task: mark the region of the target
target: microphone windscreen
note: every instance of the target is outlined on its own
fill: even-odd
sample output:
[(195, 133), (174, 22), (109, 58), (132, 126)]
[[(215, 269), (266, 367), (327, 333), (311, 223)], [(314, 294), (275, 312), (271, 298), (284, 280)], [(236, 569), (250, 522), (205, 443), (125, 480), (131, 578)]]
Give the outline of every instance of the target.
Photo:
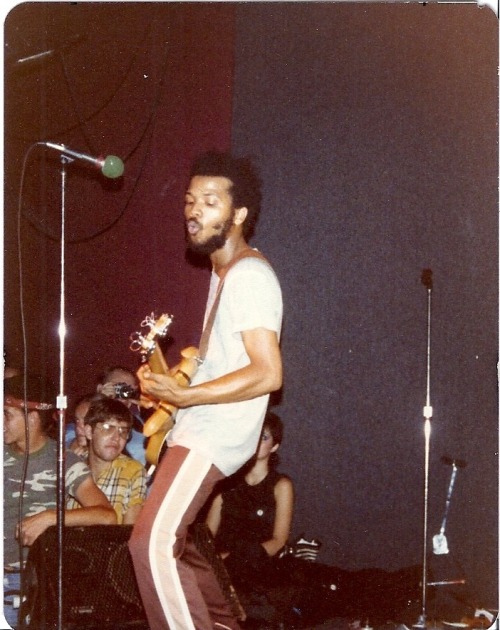
[(124, 169), (124, 165), (122, 160), (118, 157), (113, 155), (108, 155), (105, 159), (101, 170), (104, 175), (109, 178), (117, 178), (123, 175)]

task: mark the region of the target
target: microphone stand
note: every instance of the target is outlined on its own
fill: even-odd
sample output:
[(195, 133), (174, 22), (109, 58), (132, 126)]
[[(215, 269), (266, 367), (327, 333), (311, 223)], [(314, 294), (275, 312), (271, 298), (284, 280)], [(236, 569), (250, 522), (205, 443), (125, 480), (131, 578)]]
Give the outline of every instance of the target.
[(67, 404), (64, 382), (65, 366), (65, 337), (66, 333), (65, 310), (65, 219), (66, 165), (77, 159), (81, 159), (100, 167), (104, 175), (111, 178), (121, 177), (123, 170), (123, 162), (115, 156), (108, 156), (104, 161), (81, 153), (67, 149), (64, 145), (59, 145), (49, 142), (38, 142), (37, 144), (61, 151), (61, 236), (60, 259), (60, 320), (59, 324), (60, 356), (59, 392), (56, 403), (58, 420), (57, 461), (57, 505), (56, 516), (57, 538), (57, 557), (58, 561), (57, 592), (58, 611), (57, 628), (63, 630), (63, 563), (65, 504), (65, 423)]
[(428, 498), (429, 462), (431, 427), (431, 421), (433, 410), (430, 401), (431, 332), (431, 306), (432, 284), (432, 271), (429, 269), (423, 269), (421, 280), (427, 290), (427, 341), (426, 364), (426, 402), (423, 409), (424, 425), (425, 448), (424, 467), (424, 509), (423, 532), (423, 560), (422, 583), (422, 605), (421, 614), (417, 622), (413, 627), (420, 628), (426, 628), (426, 609), (427, 587), (427, 549), (428, 527)]
[(65, 422), (67, 403), (67, 397), (64, 392), (65, 356), (65, 337), (66, 333), (65, 312), (65, 202), (66, 180), (66, 164), (73, 160), (61, 154), (61, 235), (60, 258), (60, 319), (58, 331), (60, 344), (59, 359), (60, 368), (59, 381), (59, 393), (57, 397), (58, 431), (58, 440), (57, 451), (58, 455), (57, 472), (57, 554), (58, 561), (57, 590), (57, 601), (58, 605), (57, 626), (59, 630), (63, 630), (63, 561), (65, 506)]

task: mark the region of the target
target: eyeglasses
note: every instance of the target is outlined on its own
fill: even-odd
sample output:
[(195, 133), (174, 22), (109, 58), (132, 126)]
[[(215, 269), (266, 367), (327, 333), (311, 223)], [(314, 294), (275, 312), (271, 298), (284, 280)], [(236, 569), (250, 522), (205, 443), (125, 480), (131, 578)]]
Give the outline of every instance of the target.
[(115, 431), (118, 432), (120, 438), (127, 440), (131, 434), (131, 429), (125, 426), (121, 426), (107, 422), (102, 423), (97, 423), (96, 426), (105, 436), (109, 436), (114, 435)]

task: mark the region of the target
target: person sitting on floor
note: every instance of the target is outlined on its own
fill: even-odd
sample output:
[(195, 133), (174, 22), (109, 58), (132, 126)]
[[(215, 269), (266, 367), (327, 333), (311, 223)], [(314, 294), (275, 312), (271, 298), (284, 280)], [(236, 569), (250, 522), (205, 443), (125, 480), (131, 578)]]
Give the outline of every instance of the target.
[[(116, 512), (118, 524), (134, 524), (145, 500), (147, 492), (146, 484), (147, 474), (143, 464), (123, 453), (130, 435), (133, 421), (131, 411), (119, 400), (97, 394), (91, 401), (84, 417), (84, 429), (88, 447), (87, 461), (97, 484), (107, 497)], [(70, 507), (78, 507), (71, 503)]]
[(280, 552), (286, 547), (291, 528), (294, 502), (294, 488), (290, 478), (276, 470), (278, 450), (283, 438), (283, 423), (275, 413), (267, 412), (258, 448), (254, 458), (240, 471), (217, 486), (218, 493), (213, 500), (207, 513), (206, 522), (215, 540), (216, 549), (224, 560), (229, 575), (244, 607), (250, 591), (267, 595), (276, 612), (282, 615), (291, 598), (282, 596), (289, 586), (282, 569), (284, 565), (279, 559)]
[[(41, 377), (16, 375), (4, 380), (4, 551), (4, 613), (9, 624), (15, 628), (19, 610), (14, 606), (15, 596), (20, 593), (21, 571), (26, 559), (28, 549), (47, 528), (57, 523), (57, 475), (58, 468), (57, 443), (52, 437), (57, 425), (53, 417), (56, 398), (55, 389)], [(88, 467), (74, 452), (66, 451), (65, 492), (79, 506), (79, 510), (65, 509), (64, 520), (66, 526), (79, 526), (101, 524), (116, 524), (116, 515), (103, 492), (96, 485)]]

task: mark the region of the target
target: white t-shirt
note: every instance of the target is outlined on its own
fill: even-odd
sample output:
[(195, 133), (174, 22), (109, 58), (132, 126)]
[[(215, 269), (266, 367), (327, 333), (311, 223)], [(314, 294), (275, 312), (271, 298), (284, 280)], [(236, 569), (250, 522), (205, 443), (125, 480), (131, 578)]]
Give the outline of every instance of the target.
[[(247, 257), (237, 262), (226, 275), (204, 362), (198, 369), (192, 380), (192, 385), (210, 381), (249, 364), (249, 359), (242, 340), (241, 331), (263, 328), (277, 332), (279, 340), (282, 320), (282, 297), (278, 279), (269, 264), (259, 258)], [(178, 411), (175, 425), (169, 435), (167, 442), (169, 446), (180, 445), (200, 453), (207, 457), (226, 475), (232, 474), (252, 457), (256, 449), (268, 403), (269, 395), (264, 395), (253, 399), (231, 403), (195, 406)], [(219, 278), (213, 271), (205, 315), (206, 321), (216, 294)]]

